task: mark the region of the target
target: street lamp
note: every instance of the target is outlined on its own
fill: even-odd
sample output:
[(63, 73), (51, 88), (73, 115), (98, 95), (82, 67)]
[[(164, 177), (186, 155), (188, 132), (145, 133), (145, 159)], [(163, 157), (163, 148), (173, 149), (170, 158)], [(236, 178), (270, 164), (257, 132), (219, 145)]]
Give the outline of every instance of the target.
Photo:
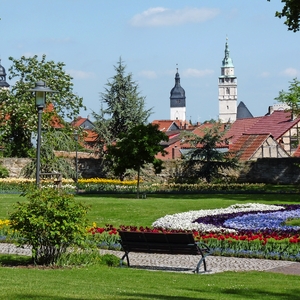
[(75, 159), (75, 170), (76, 174), (75, 174), (76, 192), (78, 192), (78, 131), (76, 130), (74, 131), (75, 145), (76, 156)]
[(39, 81), (35, 83), (35, 88), (28, 91), (35, 92), (35, 98), (36, 106), (38, 113), (38, 127), (37, 144), (36, 165), (36, 184), (38, 188), (40, 184), (40, 158), (41, 138), (41, 125), (43, 108), (46, 106), (46, 93), (48, 92), (52, 93), (56, 91), (54, 91), (48, 87), (46, 85), (44, 81)]

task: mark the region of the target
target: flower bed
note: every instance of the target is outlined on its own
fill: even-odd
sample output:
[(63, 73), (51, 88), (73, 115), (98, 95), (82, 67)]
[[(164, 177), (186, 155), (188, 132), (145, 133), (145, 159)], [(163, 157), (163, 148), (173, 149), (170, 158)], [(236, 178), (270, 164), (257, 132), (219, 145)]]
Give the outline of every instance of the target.
[[(118, 237), (117, 230), (161, 232), (167, 233), (192, 231), (196, 241), (203, 241), (210, 247), (215, 255), (219, 255), (276, 259), (280, 259), (300, 261), (300, 226), (289, 226), (285, 225), (285, 221), (291, 218), (298, 218), (300, 214), (300, 205), (269, 205), (248, 203), (243, 205), (238, 204), (222, 209), (192, 211), (173, 215), (168, 215), (159, 219), (153, 223), (151, 228), (147, 227), (121, 226), (117, 229), (110, 224), (103, 228), (98, 228), (95, 224), (89, 231), (93, 239), (97, 240), (108, 247), (111, 247), (117, 243)], [(106, 237), (108, 241), (106, 244)]]
[[(111, 192), (115, 192), (128, 193), (126, 192), (135, 193), (136, 189), (137, 180), (126, 180), (122, 181), (114, 179), (94, 178), (88, 179), (78, 179), (78, 189), (87, 193)], [(22, 192), (23, 188), (30, 185), (35, 186), (36, 182), (36, 179), (30, 178), (0, 178), (0, 192), (5, 193), (18, 193)], [(68, 179), (62, 178), (62, 188), (71, 192), (75, 192), (76, 186), (74, 179)], [(53, 179), (48, 179), (46, 180), (41, 180), (41, 187), (56, 187), (54, 184)]]
[[(170, 194), (171, 193), (182, 193), (186, 194), (191, 193), (299, 193), (299, 187), (295, 186), (286, 186), (279, 189), (278, 187), (273, 188), (264, 184), (232, 183), (220, 183), (216, 184), (208, 183), (186, 184), (172, 183), (150, 183), (141, 181), (140, 186), (140, 192), (150, 194), (159, 193), (163, 194), (164, 193)], [(80, 178), (78, 180), (77, 187), (81, 192), (90, 193), (137, 193), (137, 180), (127, 180), (121, 181), (116, 179), (98, 178), (92, 178), (86, 179)], [(20, 193), (23, 189), (24, 186), (35, 185), (35, 179), (17, 178), (0, 178), (0, 193)], [(68, 179), (62, 178), (62, 187), (72, 192), (76, 189), (75, 181), (72, 179)], [(42, 180), (41, 184), (48, 187), (53, 185), (53, 180)]]

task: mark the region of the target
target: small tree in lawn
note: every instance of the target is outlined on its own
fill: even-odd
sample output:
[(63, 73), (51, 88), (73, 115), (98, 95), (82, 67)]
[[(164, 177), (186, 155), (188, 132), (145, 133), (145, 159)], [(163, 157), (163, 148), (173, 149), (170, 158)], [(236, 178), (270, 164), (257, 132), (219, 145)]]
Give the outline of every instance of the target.
[(46, 188), (48, 189), (35, 189), (28, 191), (24, 194), (28, 199), (28, 202), (17, 203), (14, 211), (10, 214), (11, 228), (17, 232), (20, 237), (18, 241), (19, 245), (28, 245), (32, 246), (32, 256), (35, 264), (55, 264), (62, 254), (66, 252), (68, 247), (78, 246), (84, 248), (85, 244), (87, 221), (86, 215), (88, 210), (86, 206), (74, 200), (74, 196), (58, 189)]
[(141, 124), (132, 128), (126, 133), (121, 133), (117, 142), (113, 145), (108, 145), (108, 159), (113, 160), (113, 165), (114, 173), (122, 179), (125, 177), (127, 170), (132, 169), (137, 172), (137, 198), (139, 198), (140, 173), (142, 168), (148, 163), (153, 165), (156, 174), (161, 172), (162, 168), (162, 161), (154, 157), (159, 153), (166, 154), (163, 148), (160, 144), (161, 141), (167, 141), (168, 137), (158, 129), (158, 125), (154, 125), (150, 124), (146, 125)]
[(225, 132), (221, 130), (221, 123), (215, 123), (212, 128), (206, 129), (204, 131), (204, 136), (198, 136), (192, 133), (186, 133), (184, 137), (186, 143), (190, 143), (193, 149), (189, 151), (187, 155), (186, 154), (185, 170), (187, 174), (187, 177), (196, 178), (205, 178), (206, 182), (211, 182), (215, 178), (221, 178), (221, 171), (230, 169), (234, 169), (238, 168), (238, 160), (237, 156), (232, 153), (228, 152), (220, 152), (217, 147), (224, 143), (224, 136)]

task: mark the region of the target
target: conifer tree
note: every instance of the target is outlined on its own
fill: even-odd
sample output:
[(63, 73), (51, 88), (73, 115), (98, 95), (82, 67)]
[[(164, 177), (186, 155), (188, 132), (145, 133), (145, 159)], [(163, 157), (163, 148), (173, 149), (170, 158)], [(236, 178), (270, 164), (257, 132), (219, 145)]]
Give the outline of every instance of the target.
[(226, 170), (234, 169), (238, 169), (238, 157), (235, 153), (218, 151), (218, 147), (226, 143), (226, 139), (224, 137), (225, 131), (221, 130), (222, 123), (216, 123), (210, 128), (204, 129), (203, 136), (199, 136), (192, 133), (187, 132), (182, 135), (186, 143), (190, 144), (192, 149), (186, 154), (184, 164), (184, 175), (191, 180), (193, 179), (197, 181), (200, 177), (209, 182), (215, 179), (219, 179), (223, 177), (222, 173)]
[(95, 119), (95, 126), (94, 130), (99, 136), (97, 144), (100, 153), (103, 153), (103, 149), (104, 145), (108, 145), (116, 141), (118, 135), (122, 132), (127, 132), (133, 127), (137, 125), (146, 123), (151, 113), (151, 109), (145, 109), (145, 97), (140, 95), (138, 84), (132, 79), (132, 73), (126, 74), (125, 70), (126, 66), (120, 57), (116, 66), (114, 66), (116, 73), (106, 85), (104, 93), (101, 93), (101, 106), (99, 114), (92, 112)]

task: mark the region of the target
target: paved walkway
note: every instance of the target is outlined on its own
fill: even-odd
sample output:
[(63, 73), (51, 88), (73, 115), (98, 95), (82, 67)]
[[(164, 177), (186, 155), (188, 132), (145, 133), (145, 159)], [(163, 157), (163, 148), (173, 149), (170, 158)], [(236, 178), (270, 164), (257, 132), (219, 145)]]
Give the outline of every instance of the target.
[[(275, 272), (287, 274), (300, 275), (300, 262), (296, 262), (277, 260), (258, 259), (214, 256), (208, 256), (206, 259), (208, 271), (204, 274), (212, 274), (227, 271), (262, 271)], [(142, 253), (132, 253), (129, 254), (130, 263), (131, 267), (142, 268), (152, 270), (158, 270), (175, 271), (192, 273), (196, 266), (199, 260), (199, 256), (185, 255), (148, 254)], [(124, 253), (119, 251), (100, 250), (101, 253), (112, 253), (121, 258)], [(203, 273), (203, 266), (201, 266), (200, 272)]]
[[(208, 271), (204, 274), (212, 274), (227, 271), (262, 271), (273, 272), (296, 275), (300, 275), (300, 262), (296, 262), (276, 260), (241, 258), (232, 257), (208, 256), (206, 259)], [(132, 252), (129, 256), (131, 267), (152, 270), (160, 270), (192, 273), (196, 266), (199, 260), (199, 256), (187, 255), (177, 255), (155, 254), (136, 253)], [(25, 249), (19, 248), (11, 244), (0, 243), (0, 253), (16, 254), (23, 255), (31, 255), (30, 247)], [(99, 249), (101, 254), (109, 253), (113, 254), (121, 258), (125, 252)], [(201, 266), (200, 273), (203, 273), (203, 266)]]

